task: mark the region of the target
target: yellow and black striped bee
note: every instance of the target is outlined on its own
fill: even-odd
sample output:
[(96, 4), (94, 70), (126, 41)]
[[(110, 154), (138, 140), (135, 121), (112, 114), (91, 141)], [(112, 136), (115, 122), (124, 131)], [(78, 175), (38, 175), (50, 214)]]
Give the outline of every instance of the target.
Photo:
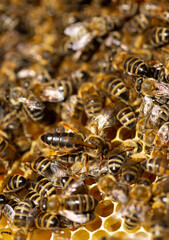
[(156, 130), (152, 129), (146, 129), (143, 137), (144, 147), (145, 152), (148, 154), (150, 154), (154, 146), (154, 142), (157, 132)]
[(119, 13), (123, 18), (132, 17), (136, 13), (138, 8), (138, 4), (137, 3), (130, 0), (129, 1), (127, 0), (128, 1), (124, 0), (120, 0), (117, 6), (117, 9)]
[(34, 95), (34, 94), (30, 92), (26, 92), (26, 90), (20, 87), (16, 87), (12, 89), (11, 88), (9, 100), (12, 105), (18, 109), (22, 108), (33, 121), (39, 121), (43, 119), (44, 115), (44, 110), (45, 106), (44, 105), (38, 97)]
[(120, 153), (116, 155), (113, 154), (112, 156), (109, 152), (108, 161), (108, 163), (109, 171), (114, 175), (118, 174), (121, 169), (123, 165), (126, 160), (127, 155), (126, 152), (121, 152), (123, 153)]
[(31, 188), (35, 191), (41, 196), (47, 196), (56, 195), (56, 189), (53, 185), (51, 181), (46, 178), (46, 177), (39, 175), (35, 181), (32, 181), (31, 186)]
[(37, 215), (35, 223), (36, 227), (40, 229), (53, 230), (57, 229), (59, 225), (59, 223), (57, 215), (53, 215), (49, 213), (45, 212), (39, 212), (39, 214)]
[(102, 108), (102, 99), (98, 92), (97, 91), (94, 84), (89, 82), (87, 83), (82, 84), (80, 88), (79, 89), (78, 94), (79, 96), (83, 101), (85, 111), (89, 119), (90, 118), (94, 116), (97, 116), (100, 112)]
[(132, 184), (133, 182), (137, 182), (136, 181), (139, 177), (141, 173), (141, 167), (139, 162), (137, 163), (134, 162), (129, 160), (129, 161), (126, 162), (126, 165), (125, 163), (122, 169), (121, 175), (122, 179), (122, 181), (126, 182), (128, 184)]
[(131, 107), (126, 105), (126, 106), (121, 109), (117, 114), (116, 116), (117, 118), (123, 126), (128, 128), (131, 129), (135, 129), (137, 121), (136, 116), (134, 112)]
[(147, 32), (147, 38), (146, 47), (150, 47), (153, 48), (161, 46), (167, 44), (169, 41), (169, 28), (161, 27), (158, 27), (154, 28)]
[(0, 136), (0, 159), (3, 161), (8, 161), (10, 165), (12, 163), (16, 156), (16, 151), (14, 147), (1, 135)]
[(127, 57), (125, 61), (124, 62), (124, 69), (128, 74), (136, 76), (147, 76), (148, 74), (148, 67), (144, 60), (141, 59), (136, 57)]
[(16, 175), (11, 175), (5, 186), (4, 191), (7, 192), (13, 192), (21, 189), (25, 187), (27, 183), (27, 179), (21, 175), (15, 174)]
[(27, 194), (25, 195), (24, 200), (28, 199), (30, 201), (36, 206), (39, 206), (41, 198), (41, 197), (37, 192), (33, 190), (29, 190)]
[(129, 21), (124, 25), (124, 31), (127, 31), (129, 33), (141, 33), (147, 29), (149, 25), (150, 22), (148, 17), (144, 14), (140, 13), (141, 14), (136, 15)]
[(113, 74), (105, 75), (107, 74), (100, 74), (96, 75), (94, 82), (98, 88), (99, 88), (103, 91), (104, 91), (111, 96), (119, 98), (122, 100), (127, 101), (129, 100), (129, 91), (126, 86), (122, 79), (117, 76), (116, 76)]

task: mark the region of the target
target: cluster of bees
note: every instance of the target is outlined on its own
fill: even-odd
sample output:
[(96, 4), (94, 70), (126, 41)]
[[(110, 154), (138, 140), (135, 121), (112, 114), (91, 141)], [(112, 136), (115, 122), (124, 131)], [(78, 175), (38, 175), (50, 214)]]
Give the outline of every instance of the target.
[[(0, 149), (0, 179), (1, 183), (0, 204), (0, 215), (8, 221), (8, 234), (12, 236), (14, 240), (24, 240), (37, 229), (50, 230), (55, 234), (61, 229), (77, 229), (96, 218), (95, 209), (99, 202), (89, 191), (91, 184), (96, 184), (103, 197), (117, 203), (121, 206), (118, 213), (122, 217), (124, 222), (123, 226), (126, 232), (135, 232), (147, 222), (147, 230), (151, 235), (152, 240), (163, 240), (168, 239), (169, 231), (169, 191), (168, 187), (169, 179), (169, 68), (169, 5), (168, 1), (144, 0), (51, 0), (47, 1), (41, 0), (1, 0), (0, 7)], [(121, 238), (104, 236), (99, 239), (108, 239), (117, 240)], [(7, 230), (1, 229), (2, 240)]]

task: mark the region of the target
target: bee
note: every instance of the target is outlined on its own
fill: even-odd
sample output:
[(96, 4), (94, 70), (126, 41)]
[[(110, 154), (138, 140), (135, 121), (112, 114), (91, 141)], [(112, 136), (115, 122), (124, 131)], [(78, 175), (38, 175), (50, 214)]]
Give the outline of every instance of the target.
[(142, 59), (135, 57), (128, 57), (124, 62), (124, 66), (123, 64), (124, 69), (128, 74), (136, 76), (147, 76), (148, 74), (148, 67), (146, 63)]
[[(43, 198), (42, 202), (42, 206), (44, 207), (43, 210), (46, 210), (51, 213), (58, 213), (58, 212), (66, 210), (71, 211), (78, 213), (83, 213), (93, 211), (98, 203), (98, 201), (90, 195), (84, 194), (75, 194), (77, 195), (65, 196), (61, 196), (54, 195), (47, 198)], [(45, 201), (45, 204), (43, 204), (44, 203)]]
[(23, 106), (23, 109), (27, 114), (33, 121), (39, 121), (43, 119), (44, 115), (44, 109), (45, 107), (41, 101), (32, 93), (26, 93), (26, 90), (20, 87), (16, 87), (10, 90), (10, 96), (9, 100), (12, 105), (18, 109), (22, 108)]
[(158, 47), (159, 47), (168, 43), (169, 41), (169, 28), (161, 27), (157, 27), (155, 28), (154, 28), (149, 31), (148, 30), (147, 36), (147, 40), (146, 44), (148, 44), (145, 46), (153, 48)]
[(90, 118), (94, 116), (98, 116), (96, 115), (99, 114), (102, 108), (102, 100), (94, 85), (91, 83), (83, 83), (79, 89), (78, 94), (79, 96), (83, 101), (85, 111), (89, 119)]
[(165, 8), (166, 7), (162, 4), (158, 4), (155, 2), (142, 2), (140, 5), (140, 9), (139, 7), (140, 12), (144, 14), (149, 17), (149, 16), (152, 17), (156, 17), (157, 15), (161, 15)]
[(129, 161), (123, 166), (121, 176), (122, 176), (122, 180), (127, 183), (130, 184), (131, 184), (137, 180), (141, 173), (141, 167), (139, 162), (137, 163), (133, 162), (129, 162)]
[(146, 153), (149, 154), (150, 154), (154, 146), (154, 143), (155, 137), (157, 133), (157, 131), (153, 129), (146, 129), (144, 135), (143, 139), (145, 150)]
[(20, 115), (20, 111), (17, 110), (19, 109), (15, 109), (9, 112), (10, 113), (5, 114), (3, 120), (2, 118), (0, 123), (3, 130), (10, 129), (12, 130), (17, 129), (21, 127), (21, 122), (19, 118), (21, 114)]
[(105, 75), (107, 74), (99, 74), (96, 76), (96, 80), (94, 80), (94, 81), (99, 88), (104, 91), (111, 96), (119, 98), (124, 101), (128, 101), (129, 99), (129, 92), (126, 86), (122, 80), (121, 78), (117, 77), (113, 74)]
[(142, 140), (143, 140), (144, 133), (145, 131), (145, 118), (143, 117), (137, 120), (136, 129), (136, 133), (138, 138)]
[(35, 206), (39, 206), (41, 198), (41, 197), (37, 192), (33, 190), (29, 190), (27, 194), (25, 195), (24, 200), (26, 200), (26, 199), (32, 202)]
[(3, 161), (9, 161), (10, 165), (12, 163), (16, 156), (16, 151), (14, 147), (1, 135), (0, 136), (0, 159)]
[(31, 186), (31, 188), (35, 191), (41, 196), (48, 196), (55, 195), (56, 193), (56, 189), (51, 182), (52, 181), (49, 181), (46, 177), (39, 175), (35, 181), (32, 181)]
[(129, 33), (141, 33), (146, 29), (148, 28), (150, 22), (148, 17), (144, 14), (140, 13), (141, 14), (135, 15), (130, 21), (129, 20), (125, 26), (124, 24), (124, 30), (125, 32), (125, 28)]
[(85, 185), (83, 181), (80, 179), (75, 180), (73, 177), (69, 176), (67, 177), (62, 177), (61, 181), (63, 186), (63, 189), (62, 194), (70, 195), (73, 194), (87, 194), (87, 190)]
[(127, 203), (126, 209), (126, 213), (124, 217), (124, 229), (125, 229), (130, 232), (140, 228), (141, 224), (141, 222), (143, 222), (146, 216), (148, 211), (149, 211), (149, 205), (132, 199)]
[(83, 156), (83, 152), (81, 151), (73, 153), (72, 153), (59, 156), (58, 157), (58, 158), (60, 162), (73, 164), (74, 163), (79, 162), (81, 161)]
[[(164, 100), (169, 98), (169, 84), (165, 83), (158, 83), (155, 79), (151, 78), (146, 78), (141, 84), (141, 90), (140, 90), (143, 95), (146, 96), (151, 97), (155, 97), (156, 101), (162, 101), (166, 102), (166, 100)], [(162, 98), (161, 100), (159, 99)]]
[(137, 121), (135, 114), (131, 107), (126, 105), (126, 106), (119, 111), (116, 116), (117, 118), (124, 127), (131, 129), (135, 129)]
[(135, 2), (128, 0), (130, 1), (122, 0), (121, 0), (117, 6), (117, 9), (120, 15), (124, 17), (122, 18), (133, 17), (131, 16), (135, 15), (136, 12), (138, 8), (138, 4)]
[(25, 187), (27, 183), (27, 179), (21, 175), (15, 174), (16, 175), (11, 175), (5, 186), (5, 189), (3, 189), (7, 192), (13, 192), (21, 189)]
[[(157, 133), (155, 137), (155, 141), (154, 141), (157, 146), (169, 146), (169, 122), (165, 122), (160, 128)], [(169, 109), (168, 110), (169, 112)]]
[(158, 15), (158, 18), (161, 20), (166, 23), (169, 23), (169, 11), (163, 11), (162, 13)]
[(36, 218), (35, 224), (37, 228), (41, 229), (52, 230), (57, 229), (59, 225), (59, 223), (57, 215), (55, 215), (45, 212), (39, 212), (39, 213)]
[(0, 194), (0, 208), (2, 205), (3, 207), (5, 203), (6, 204), (8, 200), (5, 194), (1, 193)]
[(109, 171), (113, 174), (115, 175), (116, 174), (120, 171), (123, 165), (128, 157), (133, 155), (134, 157), (134, 154), (139, 153), (143, 150), (143, 145), (141, 141), (133, 139), (132, 140), (130, 139), (131, 140), (126, 140), (118, 146), (111, 151), (109, 151), (106, 157), (107, 159), (108, 157), (108, 163)]
[(154, 66), (149, 66), (149, 77), (152, 78), (156, 79), (158, 82), (164, 82), (166, 77), (165, 74), (165, 66), (160, 62), (153, 65)]
[(84, 112), (84, 108), (82, 99), (79, 98), (78, 95), (70, 95), (72, 96), (68, 97), (67, 101), (64, 103), (63, 104), (63, 109), (61, 113), (62, 119), (65, 120), (69, 119), (70, 117), (79, 121), (80, 123), (82, 120)]
[(161, 155), (159, 155), (154, 156), (150, 158), (145, 160), (141, 163), (141, 167), (146, 171), (154, 174), (158, 176), (161, 176), (169, 174), (169, 169), (168, 160)]

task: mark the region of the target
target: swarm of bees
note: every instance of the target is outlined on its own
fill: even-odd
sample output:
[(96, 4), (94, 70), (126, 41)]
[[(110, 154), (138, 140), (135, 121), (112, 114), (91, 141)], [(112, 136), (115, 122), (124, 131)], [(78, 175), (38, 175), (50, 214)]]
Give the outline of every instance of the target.
[[(158, 1), (154, 0), (52, 0), (48, 1), (40, 0), (33, 1), (29, 0), (2, 0), (0, 6), (0, 146), (0, 239), (23, 240), (36, 239), (36, 231), (48, 232), (53, 235), (53, 239), (78, 239), (83, 231), (81, 239), (104, 240), (143, 240), (148, 239), (147, 231), (151, 240), (167, 240), (169, 235), (169, 75), (169, 4), (167, 0)], [(116, 210), (106, 215), (106, 201), (117, 206)], [(123, 232), (118, 235), (118, 229), (117, 218), (123, 218)], [(107, 217), (103, 224), (98, 224), (102, 216)], [(145, 236), (136, 235), (140, 229)], [(65, 230), (65, 236), (61, 235)], [(5, 220), (6, 225), (2, 226)]]

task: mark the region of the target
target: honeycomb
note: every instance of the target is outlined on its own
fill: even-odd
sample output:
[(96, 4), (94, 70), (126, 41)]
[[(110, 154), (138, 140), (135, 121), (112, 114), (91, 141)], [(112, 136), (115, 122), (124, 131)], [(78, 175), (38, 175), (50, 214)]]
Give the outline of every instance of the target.
[(47, 0), (0, 0), (0, 7), (0, 171), (0, 240), (108, 240), (167, 240), (169, 235), (169, 219), (168, 215), (169, 201), (168, 177), (169, 173), (169, 48), (169, 4), (167, 0)]

